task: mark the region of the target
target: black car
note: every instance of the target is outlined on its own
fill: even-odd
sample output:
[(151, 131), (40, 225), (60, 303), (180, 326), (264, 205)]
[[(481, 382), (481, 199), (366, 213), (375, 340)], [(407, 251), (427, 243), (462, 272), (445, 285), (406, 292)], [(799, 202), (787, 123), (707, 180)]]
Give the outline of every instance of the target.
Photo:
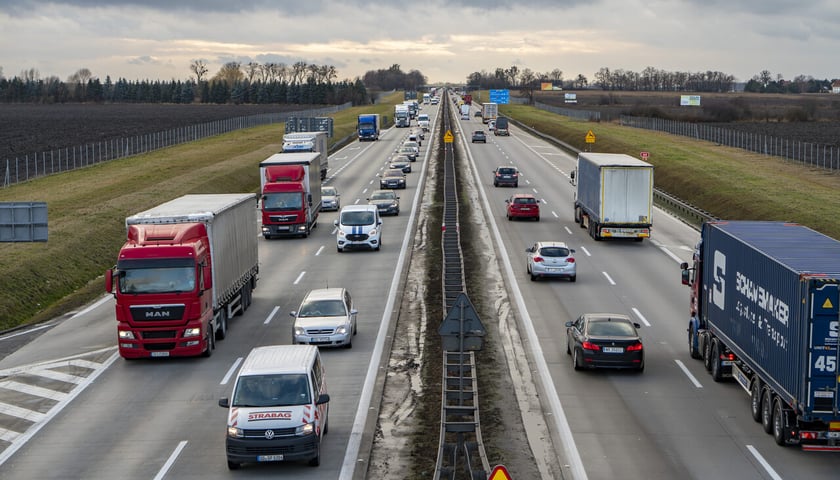
[(608, 313), (588, 313), (581, 315), (575, 322), (566, 322), (567, 332), (567, 354), (572, 355), (575, 370), (587, 368), (623, 368), (643, 371), (645, 365), (643, 344), (637, 330), (641, 325), (632, 321), (627, 315)]
[(406, 189), (406, 176), (401, 169), (388, 169), (380, 176), (380, 189)]
[(472, 143), (478, 143), (476, 142), (486, 143), (486, 135), (484, 131), (482, 130), (478, 130), (473, 132), (472, 137)]
[(396, 157), (389, 162), (389, 169), (399, 169), (403, 171), (403, 173), (412, 173), (411, 161), (406, 157), (401, 155), (401, 156)]
[(367, 199), (369, 204), (377, 206), (380, 215), (399, 215), (400, 207), (399, 202), (399, 198), (393, 190), (378, 190), (373, 192), (369, 198)]
[(515, 187), (518, 187), (518, 183), (519, 173), (516, 167), (504, 166), (499, 166), (494, 171), (494, 179), (493, 184), (497, 187), (501, 185), (507, 185)]

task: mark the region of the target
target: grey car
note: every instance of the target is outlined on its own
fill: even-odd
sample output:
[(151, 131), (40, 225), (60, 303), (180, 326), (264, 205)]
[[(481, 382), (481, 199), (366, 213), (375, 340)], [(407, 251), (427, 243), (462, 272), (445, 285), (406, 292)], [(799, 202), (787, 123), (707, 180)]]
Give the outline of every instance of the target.
[(367, 198), (369, 204), (376, 205), (380, 215), (399, 215), (400, 207), (399, 198), (393, 190), (377, 190), (372, 193), (371, 196)]
[(352, 348), (352, 338), (357, 332), (357, 311), (354, 306), (350, 293), (344, 288), (326, 288), (312, 290), (305, 296), (298, 309), (289, 313), (294, 318), (292, 344), (308, 344), (320, 346), (331, 346)]
[(401, 169), (388, 169), (380, 176), (380, 189), (406, 189), (406, 176)]
[(340, 195), (335, 187), (331, 186), (323, 186), (321, 189), (321, 197), (322, 201), (321, 210), (324, 211), (338, 211), (340, 208)]
[(526, 272), (529, 274), (532, 281), (546, 277), (567, 278), (572, 282), (576, 282), (576, 262), (573, 254), (576, 250), (568, 248), (565, 242), (543, 241), (535, 243), (527, 249)]
[(407, 157), (400, 155), (391, 160), (389, 164), (389, 169), (399, 169), (403, 171), (403, 173), (412, 173), (411, 161)]

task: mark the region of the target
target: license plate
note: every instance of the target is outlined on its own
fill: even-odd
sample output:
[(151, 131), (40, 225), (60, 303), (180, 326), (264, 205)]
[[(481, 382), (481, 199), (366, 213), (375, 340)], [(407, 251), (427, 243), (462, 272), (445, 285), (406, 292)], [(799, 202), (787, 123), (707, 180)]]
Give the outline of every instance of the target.
[(166, 351), (153, 351), (155, 352), (151, 352), (151, 357), (168, 357), (170, 356), (170, 352)]
[(546, 271), (550, 273), (555, 272), (557, 272), (561, 270), (562, 269), (556, 268), (546, 268)]
[(328, 343), (330, 342), (330, 338), (328, 337), (314, 337), (311, 342), (311, 343), (315, 344), (316, 343)]
[(830, 432), (825, 432), (826, 439), (827, 438), (835, 439), (840, 438), (840, 432), (834, 432), (828, 431)]
[(623, 353), (624, 351), (622, 347), (603, 347), (603, 352), (606, 353)]
[(277, 231), (289, 231), (290, 227), (288, 226), (278, 226), (277, 229)]
[(283, 461), (284, 459), (284, 455), (262, 455), (257, 457), (258, 462), (266, 462)]
[(730, 360), (723, 360), (725, 361), (721, 361), (721, 366), (730, 366), (734, 363)]

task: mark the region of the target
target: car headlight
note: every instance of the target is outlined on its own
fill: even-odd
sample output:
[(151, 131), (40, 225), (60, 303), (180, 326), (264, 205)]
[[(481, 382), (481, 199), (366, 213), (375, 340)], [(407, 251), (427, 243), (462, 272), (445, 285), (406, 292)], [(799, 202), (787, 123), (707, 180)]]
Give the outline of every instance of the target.
[(295, 335), (303, 335), (305, 334), (305, 330), (304, 328), (299, 326), (295, 326), (293, 330)]
[(305, 436), (310, 435), (314, 433), (314, 423), (306, 423), (296, 428), (295, 435), (298, 436)]
[(119, 330), (121, 331), (118, 331), (118, 339), (134, 340), (136, 338), (135, 337), (132, 331), (123, 330)]
[(230, 427), (227, 427), (227, 436), (233, 438), (243, 438), (244, 434), (243, 430), (237, 427), (232, 426), (228, 426)]
[(200, 335), (201, 329), (200, 327), (196, 327), (194, 328), (188, 328), (184, 330), (183, 336), (184, 338), (195, 337)]
[(376, 236), (377, 232), (377, 229), (373, 228), (375, 229), (372, 229), (368, 232), (369, 236)]
[(342, 325), (336, 329), (336, 333), (342, 335), (348, 333), (348, 326), (346, 325)]

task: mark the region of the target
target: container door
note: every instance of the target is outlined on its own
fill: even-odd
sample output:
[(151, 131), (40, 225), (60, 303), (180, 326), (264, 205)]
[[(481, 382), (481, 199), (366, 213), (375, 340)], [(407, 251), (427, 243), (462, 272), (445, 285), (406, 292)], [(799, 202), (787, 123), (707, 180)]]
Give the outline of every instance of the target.
[(810, 337), (809, 404), (813, 412), (820, 412), (831, 413), (837, 411), (838, 405), (838, 364), (840, 360), (838, 356), (838, 335), (840, 331), (840, 322), (838, 305), (840, 301), (837, 284), (824, 284), (814, 281), (811, 293), (811, 314), (813, 319)]

